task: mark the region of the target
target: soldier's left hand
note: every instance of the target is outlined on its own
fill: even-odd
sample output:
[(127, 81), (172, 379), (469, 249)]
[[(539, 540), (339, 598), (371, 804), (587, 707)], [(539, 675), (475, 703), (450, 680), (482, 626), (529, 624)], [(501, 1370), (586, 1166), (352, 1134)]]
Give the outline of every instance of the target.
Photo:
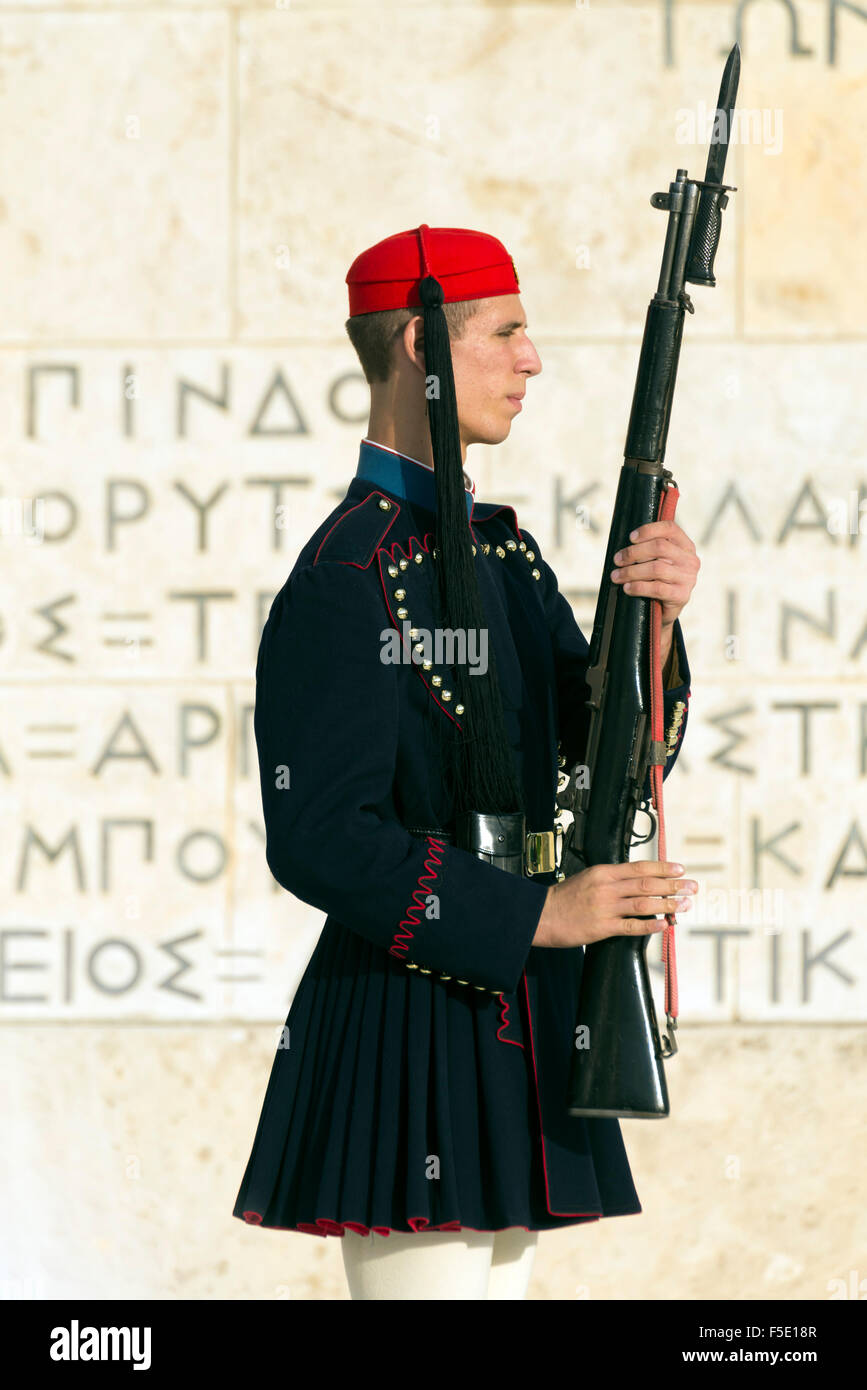
[(623, 584), (625, 592), (635, 596), (655, 597), (662, 602), (662, 627), (673, 624), (690, 597), (696, 582), (700, 565), (695, 546), (677, 522), (671, 519), (644, 524), (632, 533), (629, 546), (615, 554), (614, 561), (619, 567), (611, 572), (611, 581)]

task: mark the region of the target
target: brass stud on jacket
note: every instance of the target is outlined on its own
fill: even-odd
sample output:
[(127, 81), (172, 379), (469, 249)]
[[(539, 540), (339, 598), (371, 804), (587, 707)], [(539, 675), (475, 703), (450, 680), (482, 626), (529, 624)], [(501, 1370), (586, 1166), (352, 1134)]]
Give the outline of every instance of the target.
[(415, 564), (421, 564), (423, 561), (423, 551), (417, 551), (414, 557)]
[(455, 707), (455, 713), (459, 715), (464, 713), (465, 707), (462, 703), (458, 703)]
[(533, 568), (531, 572), (535, 580), (541, 580), (541, 575), (539, 570), (537, 568)]
[(383, 510), (387, 510), (391, 509), (391, 502), (384, 498), (379, 499), (379, 507)]
[(404, 588), (399, 588), (394, 591), (394, 598), (398, 600), (403, 600), (406, 596), (406, 592)]
[(408, 610), (404, 607), (398, 607), (396, 611), (397, 616), (402, 619), (408, 618)]
[[(418, 970), (420, 974), (429, 976), (435, 973), (432, 969), (423, 967), (414, 962), (404, 961), (406, 968), (412, 970)], [(471, 981), (461, 980), (441, 971), (438, 977), (441, 982), (449, 982), (454, 979), (457, 984), (466, 987), (470, 986)], [(479, 992), (487, 993), (502, 1000), (502, 991), (479, 985), (473, 985), (472, 988)]]
[(526, 550), (525, 554), (527, 561), (531, 562), (536, 559), (535, 553), (531, 550)]
[(506, 548), (511, 551), (515, 551), (518, 547), (516, 542), (512, 539), (509, 539), (506, 543)]
[(501, 558), (505, 558), (506, 552), (503, 547), (498, 545), (496, 548), (496, 554)]
[(452, 697), (452, 692), (449, 690), (443, 689), (441, 693), (444, 701), (449, 701)]
[(431, 677), (431, 682), (434, 686), (439, 687), (442, 685), (442, 676), (436, 674)]
[(399, 572), (398, 567), (394, 564), (390, 564), (387, 571), (390, 577), (395, 578), (398, 576)]
[(402, 572), (404, 570), (408, 567), (408, 561), (406, 558), (402, 558), (399, 562), (399, 568)]

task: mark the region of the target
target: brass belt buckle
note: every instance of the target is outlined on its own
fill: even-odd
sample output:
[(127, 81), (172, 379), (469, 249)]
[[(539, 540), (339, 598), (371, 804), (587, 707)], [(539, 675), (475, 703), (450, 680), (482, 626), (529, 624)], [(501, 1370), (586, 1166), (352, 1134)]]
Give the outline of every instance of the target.
[(555, 831), (528, 832), (525, 845), (526, 874), (530, 876), (539, 873), (553, 872), (556, 867), (555, 840)]

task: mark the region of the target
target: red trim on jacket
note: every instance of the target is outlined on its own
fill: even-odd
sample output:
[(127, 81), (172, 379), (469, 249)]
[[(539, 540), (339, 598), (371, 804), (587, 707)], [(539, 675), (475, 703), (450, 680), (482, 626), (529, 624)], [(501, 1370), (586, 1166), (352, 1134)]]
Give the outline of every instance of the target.
[(424, 859), (424, 869), (434, 868), (433, 874), (420, 873), (416, 887), (411, 895), (416, 904), (407, 908), (405, 918), (401, 920), (393, 939), (393, 944), (389, 949), (389, 953), (399, 958), (406, 955), (409, 942), (414, 937), (414, 931), (401, 931), (401, 928), (412, 926), (419, 927), (419, 917), (412, 918), (412, 912), (421, 913), (424, 908), (424, 902), (417, 902), (419, 892), (425, 894), (430, 890), (421, 888), (422, 880), (428, 878), (432, 884), (437, 878), (436, 870), (442, 862), (442, 852), (437, 859), (436, 850), (443, 851), (446, 843), (427, 834), (427, 839), (432, 857)]
[(371, 497), (387, 498), (395, 512), (384, 524), (382, 533), (373, 548), (369, 560), (364, 564), (349, 560), (341, 560), (337, 562), (359, 568), (368, 568), (378, 550), (379, 544), (401, 511), (400, 505), (381, 491), (375, 490), (366, 497), (338, 517), (320, 542), (312, 562), (313, 566), (317, 564), (321, 550), (332, 533), (352, 512), (368, 504)]
[(510, 1005), (501, 992), (500, 997), (501, 1008), (500, 1021), (496, 1036), (498, 1040), (502, 1042), (518, 1046), (524, 1049), (524, 1043), (516, 1039), (506, 1038), (501, 1037), (502, 1029), (510, 1025), (508, 1017)]
[[(518, 524), (515, 508), (507, 504), (500, 504), (483, 517), (480, 517), (476, 524), (487, 522), (487, 521), (500, 512), (506, 511), (511, 513), (513, 521), (513, 528), (520, 540), (524, 539), (523, 535)], [(492, 504), (481, 504), (481, 506), (486, 508)], [(478, 538), (484, 542), (480, 532)]]

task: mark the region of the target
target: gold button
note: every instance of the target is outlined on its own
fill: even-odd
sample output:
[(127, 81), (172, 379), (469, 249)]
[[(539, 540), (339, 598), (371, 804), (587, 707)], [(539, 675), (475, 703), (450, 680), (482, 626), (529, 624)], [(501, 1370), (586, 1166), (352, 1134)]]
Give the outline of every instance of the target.
[(442, 677), (436, 673), (431, 679), (432, 684), (437, 687), (442, 686)]
[(477, 549), (474, 543), (472, 546), (472, 554), (475, 556), (477, 552)]
[(488, 555), (491, 549), (490, 543), (485, 543), (483, 546), (483, 554)]
[(408, 566), (408, 562), (406, 558), (402, 558), (399, 562), (399, 568), (401, 571), (405, 570)]
[(406, 961), (406, 969), (417, 969), (418, 967), (417, 965)]
[(420, 973), (428, 975), (432, 973), (430, 969), (426, 969), (419, 966)]
[(477, 990), (485, 992), (489, 992), (486, 987), (480, 986), (473, 987)]
[(431, 670), (433, 664), (431, 660), (427, 659), (422, 662), (423, 670), (427, 671)]
[(496, 548), (496, 554), (501, 558), (505, 558), (506, 552), (504, 548), (498, 545)]
[(444, 689), (441, 691), (443, 700), (447, 701), (451, 700), (452, 696), (452, 692)]
[(536, 567), (531, 572), (535, 580), (540, 580), (541, 577), (540, 572)]
[(413, 649), (417, 654), (423, 655), (425, 649), (423, 641), (418, 643), (414, 644)]
[(391, 503), (387, 500), (385, 498), (381, 498), (379, 502), (379, 507), (383, 510), (389, 510), (391, 507)]
[(465, 707), (463, 704), (459, 703), (455, 706), (455, 713), (460, 714), (464, 713)]
[(532, 562), (536, 558), (535, 553), (531, 550), (526, 550), (525, 554), (528, 561)]
[(389, 576), (393, 578), (398, 576), (399, 571), (396, 565), (390, 564), (388, 567), (388, 572)]
[(412, 626), (409, 630), (409, 634), (410, 638), (416, 638), (419, 634), (419, 630)]
[(457, 980), (457, 983), (465, 986), (469, 984), (469, 982), (465, 980)]
[(423, 561), (423, 552), (420, 551), (415, 554), (414, 558), (415, 564), (421, 564)]
[(397, 607), (396, 613), (399, 618), (404, 619), (408, 616), (408, 610), (404, 607)]
[(399, 588), (394, 591), (394, 598), (398, 600), (403, 600), (406, 596), (406, 592), (403, 588)]
[(511, 539), (506, 542), (506, 547), (508, 550), (515, 551), (517, 548), (517, 543)]
[(432, 552), (432, 556), (433, 558), (437, 558), (437, 552), (436, 548), (433, 548)]
[(522, 551), (526, 551), (527, 547), (526, 542), (522, 541), (521, 541), (519, 545), (519, 549)]
[(446, 981), (450, 980), (453, 978), (449, 975), (441, 974), (440, 977), (441, 980)]

